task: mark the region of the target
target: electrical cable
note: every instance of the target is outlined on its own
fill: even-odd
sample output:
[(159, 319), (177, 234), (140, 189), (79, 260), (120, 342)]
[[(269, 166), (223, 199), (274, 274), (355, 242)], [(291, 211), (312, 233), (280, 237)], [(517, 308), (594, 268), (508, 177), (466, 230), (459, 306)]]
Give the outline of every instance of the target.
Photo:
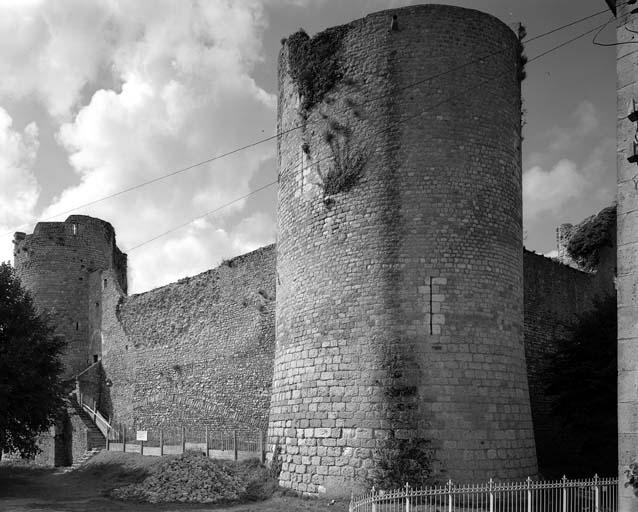
[(609, 9), (604, 9), (588, 16), (579, 19), (546, 32), (538, 35), (531, 38), (525, 39), (521, 42), (527, 43), (531, 42), (564, 29), (569, 27), (580, 23), (589, 19), (605, 13), (609, 11)]
[[(126, 251), (128, 253), (140, 247), (171, 233), (189, 225), (195, 221), (208, 216), (225, 208), (260, 191), (270, 187), (278, 182), (274, 181), (263, 186), (241, 197), (235, 199), (213, 210), (197, 216), (186, 222), (172, 228), (138, 244)], [(420, 116), (449, 101), (459, 97), (463, 97), (467, 94), (467, 90), (463, 90), (461, 93), (448, 97), (441, 101), (432, 105), (414, 115), (408, 116), (407, 118), (399, 120), (391, 126), (374, 133), (375, 138), (389, 129), (394, 129), (396, 125), (401, 124)], [(610, 22), (605, 22), (605, 24), (600, 25), (553, 47), (529, 59), (528, 63), (531, 63), (578, 40), (595, 31)], [(483, 81), (476, 86), (474, 90), (483, 86), (501, 77), (504, 74), (500, 73), (493, 76)], [(330, 159), (330, 156), (308, 165), (307, 168), (317, 165), (323, 161)]]
[(251, 196), (276, 184), (277, 184), (277, 181), (273, 181), (246, 194), (222, 205), (212, 210), (208, 211), (193, 218), (186, 222), (176, 226), (160, 234), (142, 242), (130, 248), (126, 252), (128, 253), (153, 241), (159, 238), (178, 230), (191, 224), (197, 220), (204, 218), (228, 207), (246, 198)]
[[(219, 160), (269, 141), (275, 140), (286, 134), (302, 128), (304, 124), (299, 124), (281, 132), (209, 158), (146, 181), (137, 184), (77, 206), (51, 215), (37, 222), (45, 222), (55, 218), (121, 195), (185, 172), (214, 161)], [(360, 104), (366, 104), (394, 94), (398, 91), (412, 88), (445, 75), (462, 69), (468, 66), (504, 52), (507, 48), (481, 57), (409, 84), (401, 88), (396, 89), (386, 94), (365, 100)], [(608, 11), (605, 9), (578, 19), (535, 36), (521, 41), (525, 43), (534, 41), (575, 25)], [(16, 227), (5, 233), (5, 237), (18, 229), (32, 224), (26, 223)], [(305, 124), (316, 124), (317, 121)]]
[(530, 63), (546, 55), (575, 41), (582, 38), (587, 35), (608, 25), (609, 21), (585, 32), (573, 38), (558, 45), (553, 47), (529, 60)]
[[(638, 44), (638, 41), (629, 41), (610, 43), (603, 43), (596, 41), (597, 38), (602, 32), (610, 23), (616, 19), (613, 15), (610, 20), (599, 29), (597, 33), (593, 36), (592, 43), (595, 45), (605, 47), (610, 47), (623, 45), (628, 44)], [(628, 31), (632, 33), (638, 33), (637, 32), (626, 27), (626, 23), (628, 19), (631, 14), (624, 15), (627, 19), (624, 22), (624, 28)]]

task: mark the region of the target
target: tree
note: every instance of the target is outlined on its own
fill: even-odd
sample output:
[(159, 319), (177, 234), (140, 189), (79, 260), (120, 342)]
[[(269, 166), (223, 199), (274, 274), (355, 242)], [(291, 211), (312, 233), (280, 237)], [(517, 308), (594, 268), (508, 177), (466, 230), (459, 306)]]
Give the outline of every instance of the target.
[(0, 263), (0, 452), (19, 452), (24, 458), (38, 454), (37, 437), (55, 422), (56, 416), (63, 406), (63, 389), (60, 379), (63, 367), (60, 358), (65, 343), (53, 334), (53, 329), (45, 315), (37, 313), (30, 295), (23, 289), (13, 268), (7, 263)]
[(570, 335), (552, 357), (548, 370), (548, 393), (555, 398), (553, 412), (560, 419), (568, 438), (577, 446), (576, 460), (569, 461), (583, 473), (589, 476), (594, 473), (617, 474), (617, 321), (616, 294), (596, 301), (593, 310), (583, 315), (573, 324)]
[(616, 206), (612, 205), (601, 210), (598, 214), (587, 218), (578, 225), (571, 236), (566, 248), (569, 255), (584, 269), (590, 271), (596, 270), (600, 261), (600, 251), (604, 246), (613, 247), (615, 242), (616, 222)]

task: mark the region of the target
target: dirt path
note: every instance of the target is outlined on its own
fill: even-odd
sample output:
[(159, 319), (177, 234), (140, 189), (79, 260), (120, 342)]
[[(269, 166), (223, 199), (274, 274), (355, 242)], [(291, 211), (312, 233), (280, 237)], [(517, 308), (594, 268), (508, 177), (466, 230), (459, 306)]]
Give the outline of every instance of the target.
[(347, 502), (332, 503), (326, 500), (300, 499), (295, 497), (279, 495), (265, 501), (232, 506), (223, 506), (172, 504), (161, 505), (124, 502), (107, 498), (108, 490), (145, 478), (149, 467), (159, 462), (157, 458), (127, 454), (123, 459), (122, 454), (102, 453), (92, 459), (86, 467), (71, 473), (63, 474), (56, 470), (12, 465), (0, 465), (0, 512), (115, 512), (176, 511), (255, 512), (343, 512), (347, 511)]

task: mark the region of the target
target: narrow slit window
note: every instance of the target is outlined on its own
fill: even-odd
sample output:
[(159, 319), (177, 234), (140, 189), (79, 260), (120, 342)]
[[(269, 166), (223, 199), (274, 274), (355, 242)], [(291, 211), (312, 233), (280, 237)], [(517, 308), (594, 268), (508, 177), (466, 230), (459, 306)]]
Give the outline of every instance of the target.
[(77, 224), (73, 223), (72, 226), (72, 233), (73, 235), (77, 235)]
[(78, 331), (79, 329), (79, 322), (76, 322), (75, 325), (75, 330)]
[(107, 285), (107, 279), (104, 279), (103, 282), (103, 289), (106, 289)]
[(433, 333), (433, 291), (432, 293), (433, 287), (433, 279), (431, 275), (429, 278), (429, 319), (430, 335), (434, 334)]

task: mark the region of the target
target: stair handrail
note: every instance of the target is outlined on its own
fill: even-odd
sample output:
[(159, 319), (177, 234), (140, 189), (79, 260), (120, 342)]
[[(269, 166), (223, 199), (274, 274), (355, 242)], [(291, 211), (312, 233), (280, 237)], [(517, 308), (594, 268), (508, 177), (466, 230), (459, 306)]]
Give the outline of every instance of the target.
[(97, 361), (91, 364), (83, 370), (78, 373), (74, 376), (69, 379), (69, 380), (74, 379), (76, 380), (82, 375), (88, 371), (96, 365), (102, 364), (100, 360)]
[(93, 407), (89, 406), (85, 401), (82, 395), (79, 399), (79, 403), (82, 409), (86, 411), (91, 417), (96, 426), (107, 439), (109, 435), (109, 430), (113, 430), (113, 428), (110, 424), (108, 420), (98, 411), (94, 400), (93, 403)]

